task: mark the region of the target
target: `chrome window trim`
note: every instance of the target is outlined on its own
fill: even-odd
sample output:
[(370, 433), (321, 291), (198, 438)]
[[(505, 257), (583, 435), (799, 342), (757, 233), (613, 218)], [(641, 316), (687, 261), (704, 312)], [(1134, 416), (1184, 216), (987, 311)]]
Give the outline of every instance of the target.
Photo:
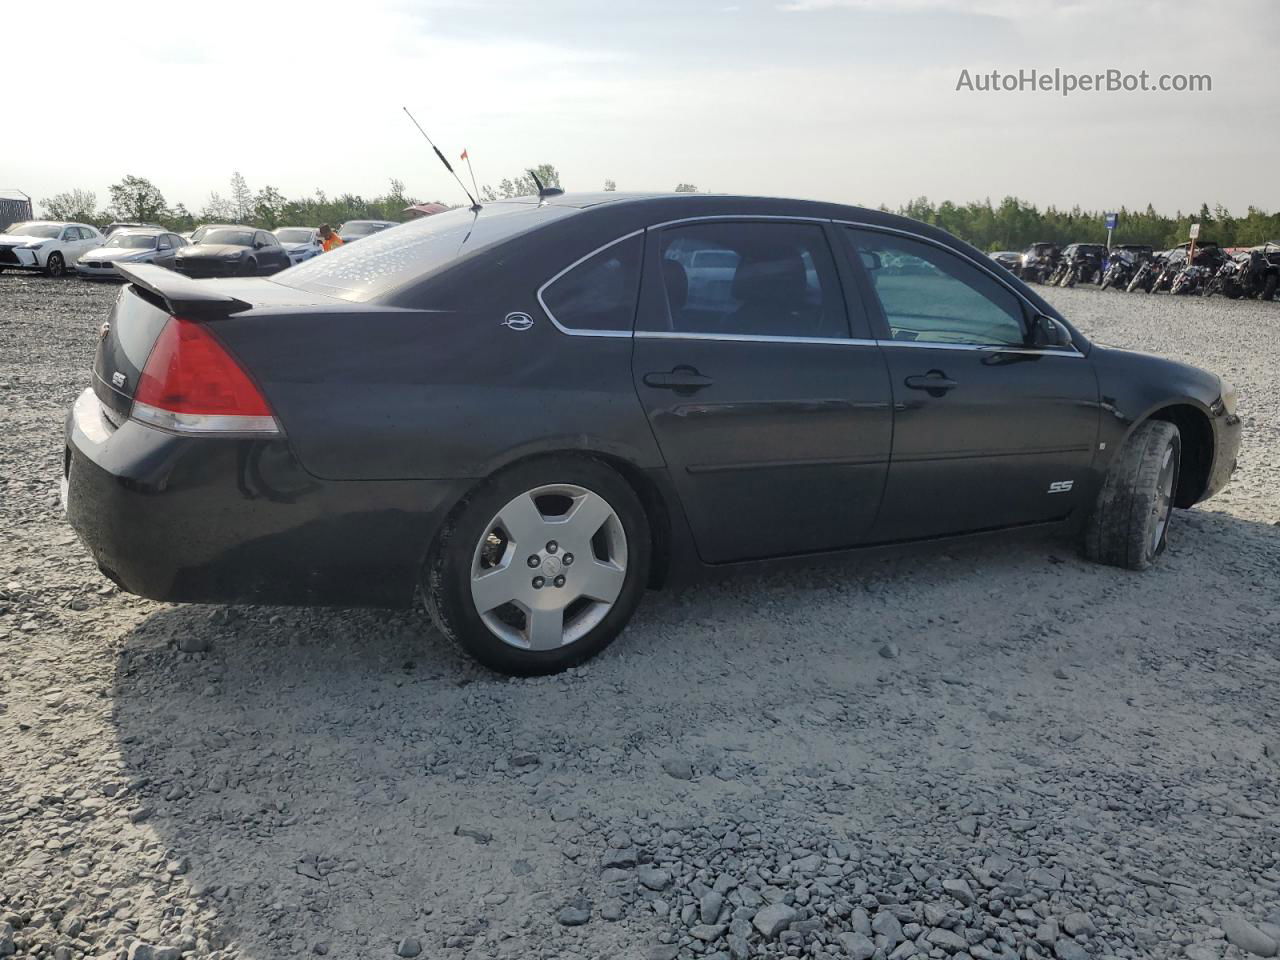
[(546, 303), (543, 294), (549, 287), (575, 268), (605, 250), (617, 244), (645, 233), (645, 228), (641, 228), (608, 242), (593, 250), (568, 265), (542, 284), (536, 291), (536, 298), (544, 312), (554, 325), (561, 333), (572, 336), (615, 338), (632, 338), (633, 330), (589, 330), (566, 327), (555, 316)]
[[(993, 270), (964, 252), (932, 238), (904, 229), (858, 221), (832, 219), (833, 224), (898, 235), (920, 242), (932, 245), (966, 261), (1010, 292), (1036, 316), (1042, 315), (1042, 311), (1021, 292), (1009, 284)], [(977, 345), (941, 344), (886, 340), (880, 343), (898, 346), (904, 345), (948, 349), (993, 349), (1021, 353), (1046, 354), (1085, 357), (1073, 343), (1071, 350), (1045, 350), (1036, 348), (1004, 347), (997, 345)]]
[(1074, 348), (1069, 349), (1035, 348), (994, 344), (965, 344), (939, 343), (927, 341), (905, 341), (888, 339), (873, 341), (882, 347), (929, 349), (968, 351), (983, 351), (995, 353), (1011, 353), (1033, 355), (1049, 355), (1083, 359), (1085, 355)]
[(659, 229), (684, 224), (708, 221), (741, 220), (745, 221), (768, 220), (776, 220), (811, 223), (828, 223), (833, 222), (830, 218), (816, 217), (801, 215), (782, 215), (748, 214), (729, 214), (706, 215), (682, 218), (661, 222), (649, 225), (649, 229)]
[(643, 339), (682, 340), (763, 343), (793, 343), (835, 345), (876, 346), (878, 341), (867, 339), (808, 337), (795, 337), (771, 335), (728, 335), (704, 333), (651, 331), (637, 330), (634, 337)]

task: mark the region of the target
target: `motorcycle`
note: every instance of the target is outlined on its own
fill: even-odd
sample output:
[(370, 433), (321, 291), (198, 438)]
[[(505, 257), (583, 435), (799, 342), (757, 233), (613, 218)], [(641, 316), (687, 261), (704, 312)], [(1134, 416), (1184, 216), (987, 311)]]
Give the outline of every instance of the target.
[(1206, 265), (1190, 264), (1182, 268), (1173, 279), (1170, 285), (1170, 292), (1173, 296), (1194, 294), (1202, 288), (1211, 271)]
[(1238, 299), (1243, 295), (1241, 276), (1245, 266), (1241, 258), (1233, 258), (1224, 262), (1206, 283), (1202, 291), (1202, 296), (1209, 297), (1215, 294), (1220, 294), (1231, 299)]
[(1175, 250), (1169, 254), (1162, 265), (1160, 270), (1155, 277), (1148, 292), (1157, 293), (1170, 289), (1175, 278), (1187, 264), (1186, 250)]
[(1163, 266), (1163, 260), (1157, 256), (1139, 264), (1125, 289), (1130, 293), (1140, 290), (1146, 293), (1151, 293), (1153, 285)]
[(1126, 290), (1139, 269), (1138, 255), (1126, 250), (1116, 250), (1111, 253), (1100, 284), (1100, 289), (1105, 290), (1112, 287), (1121, 290)]

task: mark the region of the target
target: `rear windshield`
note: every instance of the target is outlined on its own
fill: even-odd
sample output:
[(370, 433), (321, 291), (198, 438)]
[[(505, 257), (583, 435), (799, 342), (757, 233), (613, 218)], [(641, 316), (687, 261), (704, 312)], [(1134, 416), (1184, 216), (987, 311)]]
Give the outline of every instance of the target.
[(157, 243), (156, 235), (128, 234), (115, 233), (104, 245), (106, 247), (119, 248), (153, 249)]
[(199, 239), (200, 243), (210, 245), (221, 245), (252, 246), (254, 234), (247, 231), (220, 229), (214, 229), (205, 233)]
[(354, 302), (365, 302), (436, 272), (473, 253), (577, 211), (572, 208), (524, 203), (496, 203), (486, 206), (477, 214), (464, 207), (405, 223), (314, 258), (273, 277), (277, 283)]
[(280, 242), (285, 243), (305, 243), (310, 242), (313, 236), (313, 231), (306, 228), (288, 228), (275, 231), (275, 235)]
[(339, 231), (340, 235), (348, 237), (356, 236), (361, 237), (375, 233), (387, 229), (388, 224), (372, 222), (352, 222), (343, 225)]

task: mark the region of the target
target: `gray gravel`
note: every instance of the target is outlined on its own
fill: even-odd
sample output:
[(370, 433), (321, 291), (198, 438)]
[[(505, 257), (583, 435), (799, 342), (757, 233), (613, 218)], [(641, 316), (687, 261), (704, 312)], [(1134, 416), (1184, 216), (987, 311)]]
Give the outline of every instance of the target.
[(1049, 296), (1097, 338), (1200, 363), (1237, 382), (1246, 431), (1243, 467), (1223, 497), (1176, 518), (1168, 553), (1149, 574), (1133, 574), (1083, 563), (1070, 544), (1050, 540), (955, 547), (928, 557), (881, 559), (747, 578), (648, 597), (632, 627), (597, 661), (559, 677), (515, 682), (485, 673), (446, 645), (418, 613), (171, 606), (125, 596), (96, 574), (56, 507), (63, 411), (86, 380), (96, 332), (114, 289), (6, 275), (0, 278), (0, 672), (0, 956), (271, 960), (287, 956), (481, 958), (1037, 958), (1269, 956), (1280, 936), (1280, 657), (1280, 496), (1275, 479), (1280, 462), (1280, 306), (1069, 290)]

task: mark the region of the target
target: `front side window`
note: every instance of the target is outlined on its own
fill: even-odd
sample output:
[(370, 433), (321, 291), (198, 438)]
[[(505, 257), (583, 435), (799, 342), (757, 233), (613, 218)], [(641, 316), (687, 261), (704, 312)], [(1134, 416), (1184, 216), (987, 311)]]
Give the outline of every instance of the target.
[(848, 324), (835, 266), (822, 226), (809, 223), (718, 221), (674, 227), (663, 231), (659, 247), (666, 306), (666, 328), (673, 332), (715, 335), (823, 338), (848, 338)]
[(640, 234), (616, 242), (576, 265), (550, 283), (541, 293), (544, 309), (564, 328), (575, 331), (620, 332), (630, 333), (633, 326), (644, 240)]
[(1017, 297), (996, 279), (959, 256), (934, 245), (899, 236), (853, 229), (849, 232), (881, 304), (893, 340), (947, 344), (1009, 346), (1025, 345), (1023, 314)]

